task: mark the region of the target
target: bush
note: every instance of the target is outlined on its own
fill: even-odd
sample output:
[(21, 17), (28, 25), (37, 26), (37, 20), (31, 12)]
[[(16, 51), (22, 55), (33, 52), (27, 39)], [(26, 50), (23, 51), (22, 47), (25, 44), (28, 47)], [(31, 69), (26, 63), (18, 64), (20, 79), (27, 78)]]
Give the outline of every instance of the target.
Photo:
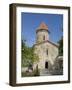
[(30, 77), (34, 76), (33, 73), (32, 71), (32, 73), (26, 72), (22, 72), (21, 75), (23, 77)]

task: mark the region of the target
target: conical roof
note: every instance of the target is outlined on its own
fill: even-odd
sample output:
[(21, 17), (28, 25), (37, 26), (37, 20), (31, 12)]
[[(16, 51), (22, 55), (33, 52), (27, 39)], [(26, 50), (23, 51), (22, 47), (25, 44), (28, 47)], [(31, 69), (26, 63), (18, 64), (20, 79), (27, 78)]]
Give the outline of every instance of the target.
[(43, 30), (48, 30), (48, 27), (43, 21), (38, 28), (38, 30), (45, 29)]

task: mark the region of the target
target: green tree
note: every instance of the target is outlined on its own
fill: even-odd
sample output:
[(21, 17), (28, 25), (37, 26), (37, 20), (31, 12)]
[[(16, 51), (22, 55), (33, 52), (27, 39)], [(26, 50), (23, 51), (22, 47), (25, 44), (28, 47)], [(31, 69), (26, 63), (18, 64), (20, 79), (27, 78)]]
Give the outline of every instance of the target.
[(59, 39), (59, 43), (58, 41), (59, 45), (59, 55), (63, 55), (63, 36), (60, 41)]
[(30, 64), (33, 65), (33, 63), (39, 61), (39, 57), (34, 53), (34, 49), (35, 48), (26, 46), (25, 41), (26, 43), (25, 39), (24, 42), (22, 39), (22, 46), (21, 50), (22, 54), (21, 53), (22, 57), (22, 67), (29, 66)]
[[(59, 48), (59, 55), (62, 56), (63, 56), (63, 35), (59, 41), (58, 40)], [(63, 32), (63, 27), (62, 25), (61, 32)]]

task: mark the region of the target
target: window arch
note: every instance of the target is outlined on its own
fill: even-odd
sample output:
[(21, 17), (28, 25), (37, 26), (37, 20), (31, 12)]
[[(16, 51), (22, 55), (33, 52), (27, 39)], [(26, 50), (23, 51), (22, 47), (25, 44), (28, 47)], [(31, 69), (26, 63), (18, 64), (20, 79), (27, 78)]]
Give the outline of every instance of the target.
[(48, 61), (46, 61), (45, 64), (45, 69), (48, 69)]

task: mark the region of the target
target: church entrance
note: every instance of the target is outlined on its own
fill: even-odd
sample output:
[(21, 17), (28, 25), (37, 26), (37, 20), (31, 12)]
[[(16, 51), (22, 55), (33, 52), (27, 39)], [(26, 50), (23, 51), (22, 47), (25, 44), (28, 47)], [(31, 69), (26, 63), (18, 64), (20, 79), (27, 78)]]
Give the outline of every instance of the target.
[(48, 62), (45, 62), (45, 69), (48, 69)]

